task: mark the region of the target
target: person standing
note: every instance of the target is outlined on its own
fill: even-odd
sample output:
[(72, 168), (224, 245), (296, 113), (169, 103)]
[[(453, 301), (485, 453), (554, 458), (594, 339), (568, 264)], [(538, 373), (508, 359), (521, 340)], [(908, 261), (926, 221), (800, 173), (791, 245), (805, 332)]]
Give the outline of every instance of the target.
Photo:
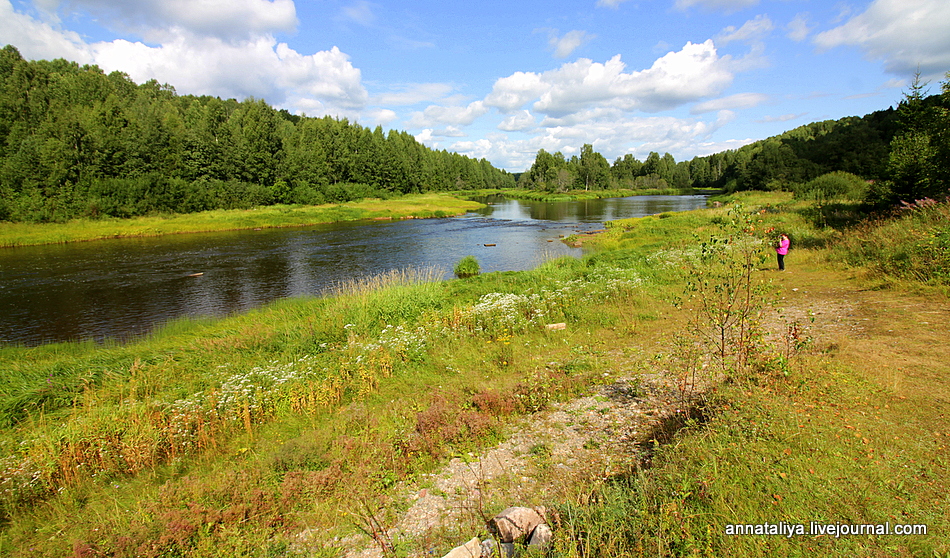
[(790, 244), (790, 240), (787, 234), (782, 233), (776, 248), (778, 267), (781, 272), (785, 270), (784, 258), (788, 253)]

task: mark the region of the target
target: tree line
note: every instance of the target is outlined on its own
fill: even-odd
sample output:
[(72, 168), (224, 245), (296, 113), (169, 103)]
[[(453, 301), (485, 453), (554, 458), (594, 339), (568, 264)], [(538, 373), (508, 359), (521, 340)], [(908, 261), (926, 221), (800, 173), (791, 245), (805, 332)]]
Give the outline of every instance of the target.
[(514, 177), (486, 161), (423, 146), (408, 132), (367, 128), (343, 119), (297, 116), (253, 98), (240, 101), (208, 96), (178, 95), (172, 87), (152, 80), (138, 85), (122, 72), (105, 73), (97, 67), (61, 60), (26, 61), (13, 45), (0, 49), (0, 220), (36, 222), (62, 221), (77, 217), (126, 217), (157, 213), (187, 213), (205, 210), (243, 208), (280, 203), (313, 204), (418, 192), (515, 187)]
[(747, 190), (790, 190), (804, 195), (831, 196), (858, 189), (869, 205), (879, 208), (927, 197), (935, 198), (950, 195), (950, 76), (942, 83), (940, 95), (927, 95), (918, 75), (896, 109), (892, 107), (863, 116), (811, 123), (737, 149), (677, 162), (672, 155), (651, 152), (643, 162), (629, 154), (619, 157), (611, 164), (589, 144), (584, 145), (579, 154), (568, 159), (562, 154), (540, 150), (531, 168), (518, 178), (519, 187), (553, 192), (581, 189), (714, 188), (728, 191)]

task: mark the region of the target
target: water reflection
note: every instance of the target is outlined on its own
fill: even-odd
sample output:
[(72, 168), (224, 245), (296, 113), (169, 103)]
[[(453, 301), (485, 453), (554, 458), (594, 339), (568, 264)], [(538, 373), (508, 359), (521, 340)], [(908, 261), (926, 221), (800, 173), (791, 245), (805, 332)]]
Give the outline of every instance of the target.
[(185, 316), (219, 316), (246, 310), (283, 297), (321, 294), (326, 288), (341, 281), (408, 267), (437, 267), (447, 279), (455, 262), (469, 254), (477, 257), (484, 271), (531, 269), (549, 257), (580, 254), (580, 250), (557, 242), (558, 236), (601, 227), (604, 220), (695, 208), (704, 205), (703, 197), (650, 196), (637, 198), (548, 203), (499, 200), (481, 211), (457, 218), (384, 222), (343, 223), (296, 229), (211, 233), (20, 248), (0, 250), (0, 343), (35, 344), (73, 339), (124, 339), (147, 332), (161, 322)]

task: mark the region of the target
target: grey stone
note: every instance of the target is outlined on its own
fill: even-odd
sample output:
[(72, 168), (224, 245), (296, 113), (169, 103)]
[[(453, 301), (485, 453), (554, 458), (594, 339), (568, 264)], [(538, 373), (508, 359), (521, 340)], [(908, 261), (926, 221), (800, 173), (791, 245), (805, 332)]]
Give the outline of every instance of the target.
[(550, 527), (545, 523), (541, 523), (536, 527), (532, 533), (528, 543), (528, 547), (536, 547), (544, 550), (549, 544), (553, 536), (553, 533)]
[(442, 558), (482, 558), (482, 548), (481, 543), (477, 537), (475, 537), (463, 545), (456, 547)]
[(506, 509), (494, 517), (493, 521), (497, 529), (500, 541), (504, 543), (512, 543), (529, 536), (538, 524), (542, 523), (543, 519), (539, 513), (533, 509), (525, 507), (511, 507)]

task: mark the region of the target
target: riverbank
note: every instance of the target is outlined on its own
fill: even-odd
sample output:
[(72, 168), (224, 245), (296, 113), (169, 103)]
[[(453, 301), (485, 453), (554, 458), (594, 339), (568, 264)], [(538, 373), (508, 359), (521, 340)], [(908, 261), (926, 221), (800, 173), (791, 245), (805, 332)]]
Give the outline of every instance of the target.
[(9, 247), (76, 242), (128, 237), (143, 237), (202, 232), (307, 226), (316, 224), (369, 219), (397, 219), (443, 217), (459, 215), (481, 208), (483, 204), (445, 194), (414, 194), (386, 200), (370, 199), (340, 204), (328, 204), (317, 206), (296, 206), (280, 205), (260, 207), (247, 210), (222, 210), (179, 215), (144, 217), (125, 219), (83, 219), (62, 223), (31, 224), (19, 223), (0, 223), (0, 247)]
[[(603, 248), (584, 257), (553, 260), (530, 272), (494, 273), (443, 283), (413, 272), (350, 285), (331, 298), (285, 301), (229, 319), (176, 323), (147, 339), (123, 346), (80, 344), (0, 349), (0, 446), (3, 450), (0, 553), (17, 556), (109, 555), (114, 556), (335, 555), (363, 544), (402, 555), (441, 554), (476, 535), (486, 537), (483, 520), (511, 505), (546, 505), (557, 514), (554, 544), (566, 556), (941, 555), (947, 553), (950, 432), (950, 376), (941, 341), (950, 333), (950, 303), (938, 288), (897, 282), (835, 263), (835, 231), (812, 228), (806, 207), (782, 194), (737, 195), (723, 207), (616, 222), (599, 240)], [(756, 336), (735, 338), (719, 358), (697, 337), (715, 325), (699, 319), (703, 292), (697, 273), (748, 280)], [(926, 524), (927, 536), (728, 536), (727, 524), (792, 523)], [(438, 513), (415, 515), (427, 524), (393, 531), (416, 503), (434, 503), (436, 498), (466, 503), (444, 519)], [(765, 240), (771, 227), (794, 232), (787, 272), (779, 274)], [(498, 473), (487, 469), (502, 450), (517, 455)], [(726, 247), (696, 269), (704, 245)], [(646, 420), (637, 432), (626, 431), (634, 414)], [(442, 479), (468, 471), (471, 484)], [(757, 254), (750, 267), (731, 257)], [(674, 420), (666, 421), (660, 405), (670, 404)]]
[(570, 201), (638, 196), (665, 195), (711, 195), (721, 193), (721, 190), (681, 189), (626, 189), (604, 190), (576, 190), (554, 193), (535, 190), (513, 189), (487, 189), (468, 191), (457, 191), (452, 194), (462, 197), (477, 199), (492, 196), (502, 196), (515, 199), (550, 202), (561, 201)]

